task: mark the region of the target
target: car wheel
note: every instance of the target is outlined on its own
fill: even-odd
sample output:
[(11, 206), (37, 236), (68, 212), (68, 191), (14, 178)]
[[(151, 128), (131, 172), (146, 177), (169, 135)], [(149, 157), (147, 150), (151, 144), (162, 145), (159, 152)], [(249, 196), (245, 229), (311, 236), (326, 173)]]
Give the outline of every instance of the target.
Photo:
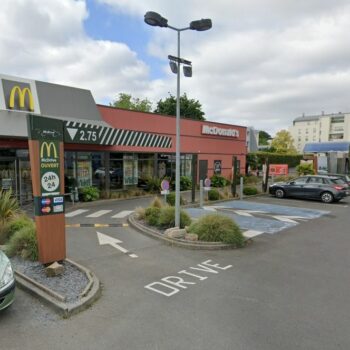
[(321, 198), (322, 202), (326, 203), (330, 203), (334, 201), (334, 197), (332, 193), (328, 192), (325, 192), (321, 194)]
[(283, 189), (276, 189), (275, 194), (276, 197), (279, 198), (283, 198), (285, 197), (285, 193)]

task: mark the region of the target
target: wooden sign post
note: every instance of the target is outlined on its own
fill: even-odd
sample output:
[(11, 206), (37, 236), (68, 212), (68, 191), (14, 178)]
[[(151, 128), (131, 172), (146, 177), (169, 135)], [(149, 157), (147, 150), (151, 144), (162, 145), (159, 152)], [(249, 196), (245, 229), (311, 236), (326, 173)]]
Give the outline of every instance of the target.
[(32, 115), (28, 115), (27, 120), (29, 140), (29, 149), (32, 179), (35, 213), (35, 217), (39, 254), (39, 261), (44, 264), (64, 260), (66, 256), (65, 222), (64, 209), (64, 147), (63, 143), (64, 135), (64, 125), (62, 120), (43, 117)]

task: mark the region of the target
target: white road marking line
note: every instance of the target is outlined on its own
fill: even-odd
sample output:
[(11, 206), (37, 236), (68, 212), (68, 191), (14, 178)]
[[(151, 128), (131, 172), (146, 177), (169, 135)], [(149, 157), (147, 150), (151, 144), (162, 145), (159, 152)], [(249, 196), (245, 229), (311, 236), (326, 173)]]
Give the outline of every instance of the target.
[(96, 212), (86, 216), (88, 218), (95, 218), (100, 217), (112, 211), (113, 210), (100, 210)]
[(235, 214), (236, 213), (238, 215), (250, 217), (254, 215), (251, 215), (257, 213), (262, 213), (262, 214), (266, 213), (266, 211), (252, 210), (233, 210)]
[[(298, 222), (294, 220), (291, 219), (291, 217), (278, 215), (274, 215), (276, 216), (271, 216), (277, 220), (285, 222), (293, 223), (297, 224)], [(298, 217), (292, 217), (295, 219)], [(305, 219), (304, 217), (303, 219)]]
[(137, 258), (139, 257), (135, 254), (127, 254), (132, 258)]
[(216, 212), (216, 209), (213, 207), (207, 206), (203, 206), (203, 209), (209, 211)]
[(79, 215), (88, 211), (90, 210), (84, 209), (79, 209), (72, 212), (68, 213), (67, 214), (66, 212), (65, 217), (73, 217)]
[(245, 211), (241, 210), (234, 210), (234, 214), (235, 213), (238, 215), (243, 216), (252, 217), (253, 215)]
[(264, 233), (263, 231), (252, 230), (248, 230), (244, 232), (243, 231), (243, 236), (247, 238), (251, 238), (255, 237)]
[(131, 210), (125, 210), (123, 211), (122, 211), (111, 217), (112, 218), (124, 218), (128, 216), (129, 215), (135, 211)]

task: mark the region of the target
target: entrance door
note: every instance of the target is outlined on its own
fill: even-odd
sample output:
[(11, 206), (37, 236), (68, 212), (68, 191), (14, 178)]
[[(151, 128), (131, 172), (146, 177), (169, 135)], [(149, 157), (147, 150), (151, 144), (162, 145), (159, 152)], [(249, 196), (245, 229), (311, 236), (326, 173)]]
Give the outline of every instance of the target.
[(199, 180), (205, 180), (208, 174), (208, 160), (199, 160)]
[(31, 174), (30, 161), (28, 160), (19, 159), (19, 196), (20, 204), (30, 201), (32, 201), (33, 197), (32, 192), (32, 183)]
[(113, 189), (122, 189), (123, 187), (123, 160), (110, 160), (110, 188)]
[(1, 159), (0, 157), (0, 189), (3, 190), (11, 190), (14, 192), (12, 193), (17, 193), (16, 171), (16, 163), (14, 159)]

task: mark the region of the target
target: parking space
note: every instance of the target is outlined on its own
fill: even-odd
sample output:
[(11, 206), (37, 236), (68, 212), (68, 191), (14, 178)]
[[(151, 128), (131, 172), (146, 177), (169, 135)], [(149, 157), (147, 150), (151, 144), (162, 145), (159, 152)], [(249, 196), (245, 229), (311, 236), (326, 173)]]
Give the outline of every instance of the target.
[(268, 203), (269, 198), (264, 198), (267, 203), (259, 202), (252, 200), (237, 200), (220, 203), (219, 205), (207, 206), (203, 208), (190, 208), (186, 210), (191, 217), (195, 219), (212, 212), (217, 213), (231, 217), (240, 226), (243, 231), (249, 231), (253, 230), (261, 234), (263, 233), (274, 234), (283, 230), (290, 228), (308, 220), (316, 219), (331, 212), (328, 210), (310, 209), (305, 207), (297, 207)]

